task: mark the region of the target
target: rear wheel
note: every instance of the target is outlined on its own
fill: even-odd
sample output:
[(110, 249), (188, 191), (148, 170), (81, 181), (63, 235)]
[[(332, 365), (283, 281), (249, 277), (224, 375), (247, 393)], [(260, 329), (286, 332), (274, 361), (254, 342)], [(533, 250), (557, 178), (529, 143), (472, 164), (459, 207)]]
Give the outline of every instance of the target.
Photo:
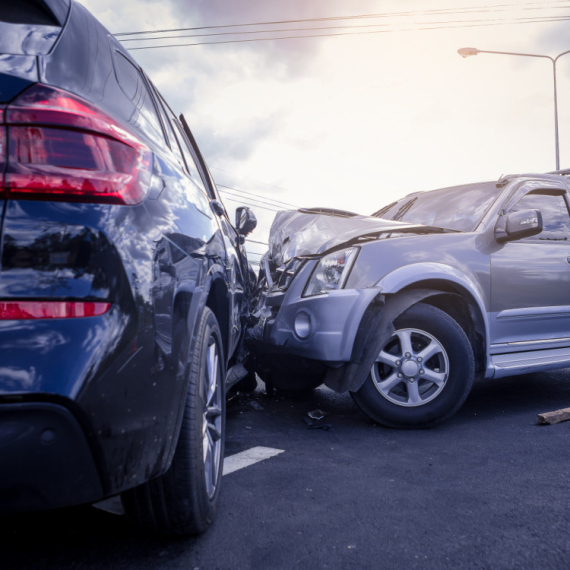
[(181, 363), (189, 377), (189, 385), (180, 434), (172, 463), (168, 471), (159, 477), (122, 494), (122, 501), (129, 519), (141, 530), (152, 533), (182, 535), (191, 535), (205, 531), (214, 519), (217, 509), (222, 473), (224, 451), (225, 415), (224, 358), (220, 330), (215, 316), (210, 309), (205, 308), (198, 324), (198, 329), (193, 342), (182, 343)]
[(426, 304), (416, 304), (395, 320), (395, 333), (382, 348), (363, 386), (352, 395), (358, 406), (368, 415), (377, 422), (390, 427), (409, 428), (421, 428), (430, 427), (448, 418), (456, 412), (466, 399), (474, 380), (474, 356), (469, 340), (460, 325), (445, 312)]

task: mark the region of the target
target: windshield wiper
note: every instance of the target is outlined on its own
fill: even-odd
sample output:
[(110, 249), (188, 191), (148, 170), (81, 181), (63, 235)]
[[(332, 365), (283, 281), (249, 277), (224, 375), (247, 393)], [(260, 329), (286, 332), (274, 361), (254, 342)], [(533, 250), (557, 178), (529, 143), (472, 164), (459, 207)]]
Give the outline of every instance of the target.
[(396, 202), (391, 203), (383, 208), (371, 214), (371, 217), (376, 217), (380, 218), (385, 214), (398, 203), (398, 201), (394, 201)]
[(406, 214), (417, 199), (417, 197), (415, 197), (401, 207), (392, 219), (394, 221), (401, 221), (402, 217)]

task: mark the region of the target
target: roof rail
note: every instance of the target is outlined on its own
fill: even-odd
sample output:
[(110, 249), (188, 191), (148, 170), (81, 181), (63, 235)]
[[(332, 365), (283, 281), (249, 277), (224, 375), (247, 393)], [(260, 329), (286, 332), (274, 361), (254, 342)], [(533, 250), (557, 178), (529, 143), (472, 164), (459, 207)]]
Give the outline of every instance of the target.
[(553, 174), (566, 175), (570, 175), (570, 168), (566, 168), (568, 169), (564, 169), (555, 171), (548, 172), (547, 174)]

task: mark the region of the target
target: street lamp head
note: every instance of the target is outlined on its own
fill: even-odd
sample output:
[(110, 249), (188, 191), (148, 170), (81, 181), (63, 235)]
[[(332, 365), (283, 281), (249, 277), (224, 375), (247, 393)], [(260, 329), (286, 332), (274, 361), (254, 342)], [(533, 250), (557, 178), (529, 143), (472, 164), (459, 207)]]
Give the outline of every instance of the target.
[(478, 54), (479, 50), (475, 48), (467, 47), (463, 48), (458, 49), (458, 53), (461, 57), (465, 58), (470, 56), (474, 56)]

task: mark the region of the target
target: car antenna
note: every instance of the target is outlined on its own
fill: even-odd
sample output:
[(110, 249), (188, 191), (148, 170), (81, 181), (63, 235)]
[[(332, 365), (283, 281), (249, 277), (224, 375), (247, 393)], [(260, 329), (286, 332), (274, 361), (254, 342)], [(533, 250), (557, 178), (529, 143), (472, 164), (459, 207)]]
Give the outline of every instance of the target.
[(501, 188), (505, 186), (508, 182), (508, 178), (503, 175), (505, 174), (501, 174), (496, 184), (497, 189), (498, 188)]

